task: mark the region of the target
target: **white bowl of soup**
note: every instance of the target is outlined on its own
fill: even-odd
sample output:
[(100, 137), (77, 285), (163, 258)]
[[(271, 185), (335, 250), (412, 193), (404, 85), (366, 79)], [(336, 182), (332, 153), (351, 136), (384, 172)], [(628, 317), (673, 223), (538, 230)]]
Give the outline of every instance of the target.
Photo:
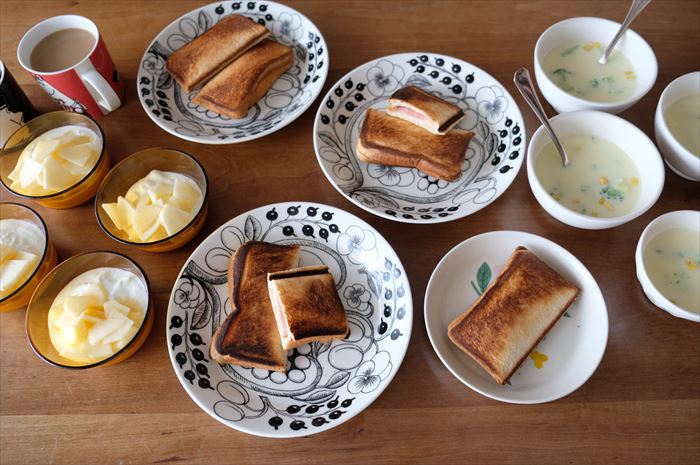
[(653, 304), (675, 316), (700, 323), (700, 211), (683, 210), (667, 213), (658, 217), (647, 226), (640, 237), (636, 250), (635, 259), (638, 279), (644, 292)]
[(534, 68), (538, 86), (545, 99), (560, 113), (581, 110), (597, 110), (615, 114), (622, 112), (643, 97), (653, 86), (657, 78), (658, 66), (655, 54), (647, 42), (635, 31), (628, 29), (609, 58), (606, 66), (596, 63), (620, 27), (619, 23), (607, 19), (592, 17), (575, 17), (556, 23), (542, 33), (536, 44), (534, 54)]
[(658, 103), (655, 116), (655, 138), (658, 146), (667, 164), (672, 171), (684, 178), (695, 181), (700, 181), (700, 71), (684, 75), (671, 82), (663, 92)]
[(665, 179), (663, 162), (655, 145), (640, 129), (620, 117), (599, 111), (577, 111), (557, 115), (549, 120), (569, 156), (570, 164), (564, 169), (560, 157), (551, 140), (542, 126), (537, 129), (531, 139), (528, 148), (527, 167), (528, 179), (533, 193), (540, 204), (548, 213), (561, 222), (581, 229), (603, 229), (618, 226), (633, 220), (653, 206), (661, 194)]

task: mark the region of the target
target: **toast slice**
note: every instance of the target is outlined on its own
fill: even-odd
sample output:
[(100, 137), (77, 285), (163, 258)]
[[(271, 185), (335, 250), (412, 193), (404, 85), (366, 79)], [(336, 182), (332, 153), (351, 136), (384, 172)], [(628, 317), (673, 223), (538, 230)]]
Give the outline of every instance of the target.
[(267, 92), (281, 75), (293, 64), (294, 58), (291, 48), (269, 39), (267, 39), (248, 51), (224, 69), (208, 83), (203, 87), (192, 101), (197, 104), (210, 110), (234, 119), (244, 118), (251, 107), (257, 103)]
[(512, 254), (503, 270), (471, 307), (449, 324), (448, 335), (451, 341), (478, 363), (502, 386), (507, 381), (580, 293), (580, 289), (561, 276), (525, 247), (518, 246)]
[(390, 98), (387, 113), (392, 116), (406, 120), (425, 129), (434, 134), (444, 135), (464, 118), (464, 112), (460, 107), (433, 95), (415, 86), (406, 86), (396, 91)]
[(270, 30), (243, 15), (234, 14), (223, 19), (204, 33), (171, 54), (166, 63), (166, 69), (183, 88), (186, 92), (190, 92), (199, 85), (203, 84), (236, 59), (270, 35)]
[(360, 131), (357, 146), (357, 154), (359, 159), (368, 163), (408, 167), (414, 167), (431, 176), (448, 181), (453, 181), (459, 178), (468, 145), (474, 134), (472, 132), (455, 129), (442, 136), (433, 134), (411, 122), (391, 116), (384, 112), (368, 108)]
[(291, 349), (315, 341), (322, 343), (329, 342), (335, 339), (342, 339), (348, 334), (348, 326), (346, 314), (337, 292), (334, 279), (327, 266), (322, 265), (297, 268), (268, 274), (268, 289), (283, 349)]
[(297, 266), (299, 258), (299, 245), (286, 246), (254, 241), (249, 241), (239, 247), (230, 260), (228, 271), (228, 280), (229, 294), (232, 310), (214, 334), (210, 348), (210, 356), (220, 364), (229, 363), (252, 368), (261, 368), (276, 371), (285, 371), (287, 362), (286, 351), (282, 346), (267, 289), (267, 273), (289, 269)]

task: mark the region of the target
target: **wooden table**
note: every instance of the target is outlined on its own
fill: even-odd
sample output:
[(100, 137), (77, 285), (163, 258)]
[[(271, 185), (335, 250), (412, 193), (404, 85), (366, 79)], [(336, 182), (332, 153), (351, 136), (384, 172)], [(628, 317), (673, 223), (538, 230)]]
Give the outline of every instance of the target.
[[(155, 296), (156, 322), (148, 341), (134, 357), (115, 367), (75, 373), (46, 366), (31, 352), (24, 332), (24, 310), (0, 315), (0, 460), (1, 464), (196, 463), (506, 463), (523, 464), (568, 463), (671, 464), (700, 462), (700, 326), (674, 317), (654, 307), (644, 296), (635, 276), (634, 251), (643, 228), (655, 217), (668, 211), (698, 207), (698, 184), (683, 180), (667, 169), (663, 196), (652, 209), (633, 222), (611, 230), (585, 232), (559, 223), (540, 208), (529, 189), (524, 168), (506, 193), (491, 206), (458, 221), (427, 226), (401, 224), (376, 217), (346, 201), (325, 179), (314, 157), (311, 134), (318, 101), (294, 123), (263, 139), (237, 145), (209, 146), (182, 141), (158, 128), (145, 114), (136, 95), (135, 75), (145, 47), (164, 26), (204, 1), (27, 1), (1, 0), (0, 11), (1, 54), (6, 64), (41, 111), (54, 105), (16, 62), (16, 46), (23, 32), (43, 18), (64, 13), (82, 14), (96, 21), (127, 84), (127, 104), (101, 121), (113, 162), (146, 147), (173, 146), (195, 154), (209, 174), (211, 183), (210, 212), (204, 231), (188, 246), (168, 254), (150, 254), (117, 244), (104, 235), (95, 221), (92, 202), (65, 212), (34, 206), (47, 221), (61, 260), (87, 250), (110, 249), (130, 255), (147, 270)], [(166, 350), (165, 313), (172, 285), (184, 261), (202, 239), (228, 219), (257, 206), (293, 199), (324, 202), (347, 210), (371, 223), (388, 239), (405, 265), (414, 295), (414, 327), (407, 355), (391, 385), (367, 410), (335, 429), (304, 439), (276, 440), (253, 437), (227, 428), (201, 411), (182, 389), (174, 373)], [(427, 339), (423, 316), (423, 299), (427, 281), (438, 260), (453, 246), (476, 233), (511, 228), (546, 236), (567, 248), (584, 262), (599, 282), (608, 305), (610, 332), (606, 353), (595, 375), (576, 392), (556, 402), (528, 406), (510, 405), (485, 398), (456, 380), (440, 362)], [(325, 89), (351, 69), (378, 56), (405, 51), (435, 51), (459, 57), (489, 71), (517, 98), (530, 136), (538, 124), (512, 85), (512, 72), (521, 65), (532, 66), (533, 47), (540, 33), (554, 22), (573, 16), (600, 16), (621, 20), (626, 13), (627, 1), (525, 1), (439, 2), (286, 0), (320, 27), (329, 45), (331, 69)], [(656, 0), (633, 26), (652, 45), (659, 62), (659, 78), (650, 93), (622, 116), (653, 137), (654, 111), (662, 89), (673, 79), (700, 66), (700, 2)], [(3, 189), (1, 201), (18, 201)]]

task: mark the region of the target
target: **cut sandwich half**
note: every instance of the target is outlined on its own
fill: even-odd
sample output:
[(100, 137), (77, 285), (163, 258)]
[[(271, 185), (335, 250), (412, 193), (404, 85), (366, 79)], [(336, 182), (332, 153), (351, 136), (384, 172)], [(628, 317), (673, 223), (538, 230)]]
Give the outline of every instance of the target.
[(433, 134), (411, 122), (391, 116), (384, 112), (368, 108), (360, 131), (357, 146), (357, 154), (359, 159), (366, 162), (393, 166), (414, 167), (431, 176), (448, 181), (453, 181), (459, 178), (468, 146), (474, 134), (472, 132), (455, 129), (442, 136)]
[(264, 40), (270, 33), (268, 29), (254, 21), (242, 15), (234, 14), (223, 19), (203, 34), (172, 53), (166, 62), (166, 69), (187, 93), (206, 82), (247, 51)]
[(220, 364), (229, 363), (251, 368), (261, 368), (276, 371), (285, 371), (287, 362), (286, 351), (282, 346), (267, 288), (267, 274), (296, 267), (299, 259), (299, 245), (286, 246), (254, 241), (243, 243), (236, 251), (229, 262), (228, 277), (229, 294), (232, 310), (216, 331), (212, 339), (209, 355)]
[(520, 246), (515, 249), (503, 270), (471, 307), (449, 324), (448, 335), (451, 341), (480, 365), (501, 385), (505, 384), (515, 371), (579, 295), (580, 289), (560, 275), (525, 247)]
[(268, 274), (268, 290), (283, 348), (290, 349), (315, 341), (322, 343), (345, 338), (348, 332), (348, 326), (346, 314), (338, 295), (333, 277), (328, 271), (328, 266), (309, 266)]
[(421, 127), (434, 134), (443, 135), (452, 129), (464, 116), (464, 112), (460, 107), (433, 95), (415, 86), (407, 86), (398, 90), (390, 97), (387, 111), (389, 115), (403, 119)]
[(234, 119), (244, 118), (251, 107), (255, 105), (267, 92), (281, 75), (292, 66), (294, 60), (291, 48), (269, 39), (267, 39), (244, 54), (224, 69), (208, 83), (201, 90), (194, 98), (193, 102), (207, 109)]

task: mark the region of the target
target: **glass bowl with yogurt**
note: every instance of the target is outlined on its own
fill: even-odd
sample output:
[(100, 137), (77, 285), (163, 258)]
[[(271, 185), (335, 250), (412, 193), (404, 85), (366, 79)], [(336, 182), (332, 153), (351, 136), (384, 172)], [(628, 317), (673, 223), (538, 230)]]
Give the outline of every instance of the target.
[(47, 227), (40, 215), (29, 207), (15, 203), (0, 203), (0, 312), (10, 311), (25, 307), (30, 299), (32, 293), (40, 281), (57, 264), (57, 255), (56, 250), (49, 238)]
[(57, 111), (38, 116), (17, 129), (6, 141), (0, 153), (0, 179), (5, 188), (15, 195), (36, 201), (45, 207), (62, 209), (75, 207), (87, 201), (94, 196), (100, 183), (109, 170), (110, 162), (106, 151), (103, 131), (99, 125), (88, 116), (68, 111)]
[(106, 176), (96, 195), (95, 202), (95, 212), (99, 225), (106, 234), (118, 242), (153, 252), (162, 252), (176, 249), (190, 241), (203, 227), (207, 214), (208, 179), (203, 167), (194, 157), (183, 151), (167, 148), (154, 148), (137, 152), (118, 163)]
[(655, 54), (647, 42), (633, 30), (628, 29), (613, 51), (606, 65), (601, 65), (597, 62), (620, 27), (619, 23), (604, 18), (586, 17), (575, 17), (556, 23), (543, 32), (536, 44), (534, 52), (534, 67), (537, 84), (543, 96), (559, 113), (581, 110), (597, 110), (615, 114), (622, 112), (642, 98), (653, 86), (657, 78), (658, 66)]
[(663, 92), (656, 109), (655, 118), (655, 138), (658, 146), (665, 159), (666, 163), (673, 172), (684, 178), (695, 181), (700, 181), (700, 71), (681, 76), (670, 83)]
[(662, 191), (665, 179), (661, 156), (652, 141), (634, 125), (619, 117), (608, 113), (596, 111), (576, 111), (557, 115), (549, 120), (569, 156), (570, 165), (565, 168), (549, 137), (543, 127), (537, 129), (529, 142), (527, 162), (528, 179), (532, 191), (540, 205), (552, 216), (563, 223), (582, 229), (602, 229), (615, 227), (630, 221), (647, 211), (658, 199)]
[(645, 294), (654, 305), (677, 317), (700, 323), (700, 211), (683, 210), (667, 213), (656, 218), (645, 228), (638, 242), (635, 255), (637, 277)]
[(140, 266), (128, 257), (115, 252), (97, 251), (73, 256), (50, 271), (37, 287), (29, 303), (26, 316), (26, 331), (32, 349), (42, 360), (56, 367), (71, 369), (82, 369), (113, 365), (125, 360), (135, 353), (145, 341), (153, 325), (154, 313), (148, 280)]

